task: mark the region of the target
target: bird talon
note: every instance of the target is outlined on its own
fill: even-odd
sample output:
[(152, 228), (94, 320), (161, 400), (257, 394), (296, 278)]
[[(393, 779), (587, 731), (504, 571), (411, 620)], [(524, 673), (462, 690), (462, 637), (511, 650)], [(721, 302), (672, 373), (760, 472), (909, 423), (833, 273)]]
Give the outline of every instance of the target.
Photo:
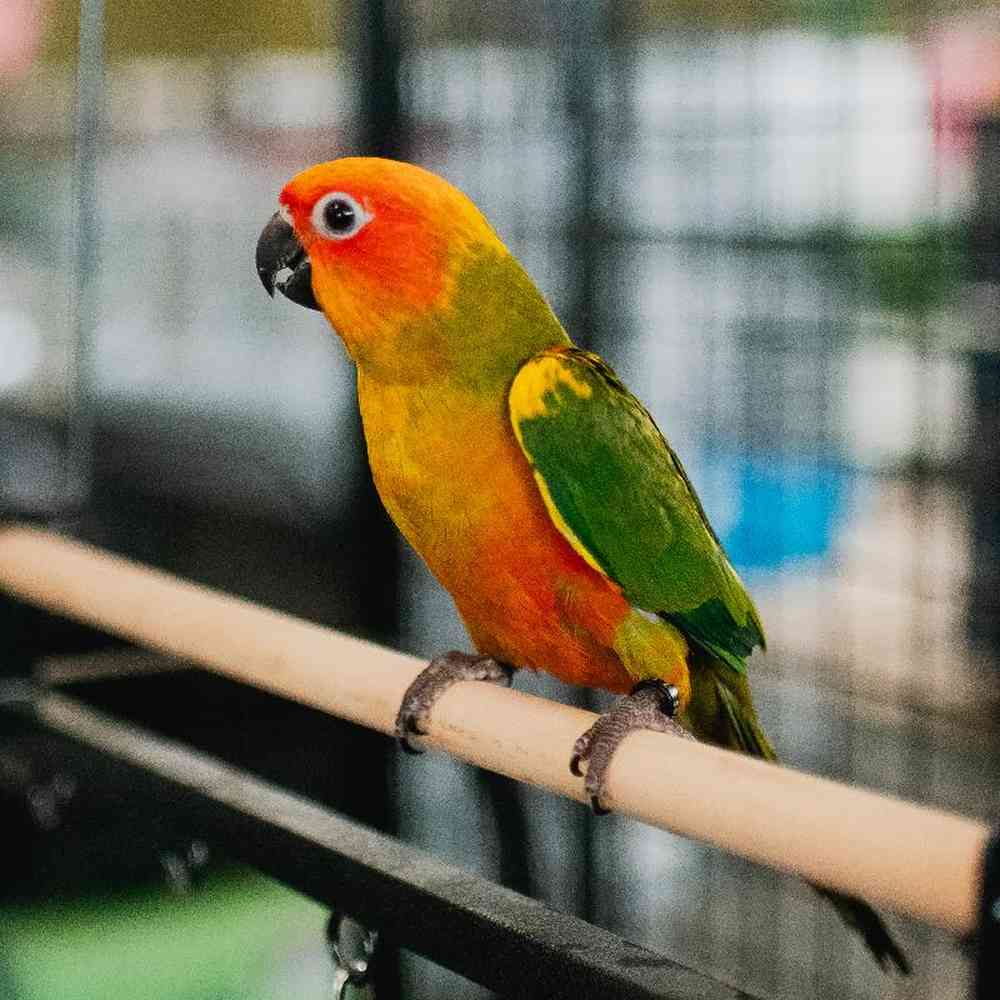
[(636, 685), (629, 695), (619, 700), (611, 710), (598, 718), (592, 727), (577, 739), (569, 764), (571, 773), (578, 777), (584, 776), (580, 764), (585, 759), (587, 764), (584, 786), (595, 815), (605, 815), (612, 811), (603, 805), (608, 768), (619, 746), (631, 732), (642, 729), (657, 731), (688, 738), (692, 737), (673, 719), (680, 701), (677, 687), (658, 680), (645, 680)]
[(512, 668), (489, 657), (471, 655), (453, 651), (436, 657), (413, 681), (404, 695), (396, 718), (395, 737), (401, 749), (408, 754), (419, 755), (425, 750), (412, 742), (411, 737), (428, 735), (424, 725), (429, 721), (431, 709), (438, 698), (454, 683), (465, 680), (489, 681), (510, 686), (513, 672)]
[(411, 742), (406, 736), (397, 737), (397, 742), (401, 750), (409, 755), (416, 756), (422, 755), (425, 751)]
[(416, 713), (406, 712), (401, 708), (397, 716), (395, 728), (395, 736), (400, 749), (409, 754), (415, 756), (424, 753), (424, 749), (412, 742), (410, 737), (426, 735), (419, 725)]

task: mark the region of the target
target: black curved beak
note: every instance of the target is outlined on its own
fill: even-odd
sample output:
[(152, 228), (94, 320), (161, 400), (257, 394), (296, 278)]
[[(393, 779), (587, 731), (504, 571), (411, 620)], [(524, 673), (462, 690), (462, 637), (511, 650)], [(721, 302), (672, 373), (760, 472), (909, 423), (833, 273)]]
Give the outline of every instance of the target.
[(309, 260), (291, 225), (277, 211), (265, 227), (259, 238), (256, 250), (256, 264), (258, 276), (271, 297), (276, 289), (293, 302), (311, 309), (320, 310), (312, 290), (311, 269)]

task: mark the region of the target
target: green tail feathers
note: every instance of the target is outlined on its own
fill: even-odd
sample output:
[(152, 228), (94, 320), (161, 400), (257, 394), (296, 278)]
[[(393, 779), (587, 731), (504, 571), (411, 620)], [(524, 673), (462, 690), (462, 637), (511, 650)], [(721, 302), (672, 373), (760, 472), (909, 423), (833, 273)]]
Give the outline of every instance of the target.
[[(710, 676), (717, 705), (714, 732), (702, 734), (715, 742), (770, 761), (776, 761), (777, 757), (772, 745), (760, 725), (753, 707), (745, 675), (736, 674), (727, 668), (717, 669), (710, 665), (707, 669), (696, 669), (692, 672)], [(910, 964), (878, 914), (864, 901), (813, 885), (814, 889), (831, 903), (845, 924), (860, 936), (882, 969), (888, 972), (893, 966), (904, 975), (910, 974)]]
[(750, 698), (749, 688), (744, 677), (735, 690), (723, 678), (713, 671), (716, 691), (721, 710), (720, 714), (728, 731), (729, 738), (728, 745), (745, 753), (771, 761), (777, 761), (776, 752), (759, 723)]

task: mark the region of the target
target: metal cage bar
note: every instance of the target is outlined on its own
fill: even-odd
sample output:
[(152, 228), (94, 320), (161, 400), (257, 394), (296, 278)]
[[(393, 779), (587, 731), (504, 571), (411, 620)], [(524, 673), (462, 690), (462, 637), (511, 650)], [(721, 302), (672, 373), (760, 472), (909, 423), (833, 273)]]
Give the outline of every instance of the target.
[(682, 966), (672, 960), (426, 854), (247, 773), (131, 725), (116, 720), (61, 694), (42, 694), (13, 722), (57, 739), (54, 752), (75, 763), (99, 788), (121, 797), (150, 798), (189, 825), (191, 834), (219, 845), (227, 855), (247, 863), (313, 899), (354, 916), (396, 942), (506, 996), (578, 999), (583, 996), (637, 1000), (735, 1000), (749, 995)]

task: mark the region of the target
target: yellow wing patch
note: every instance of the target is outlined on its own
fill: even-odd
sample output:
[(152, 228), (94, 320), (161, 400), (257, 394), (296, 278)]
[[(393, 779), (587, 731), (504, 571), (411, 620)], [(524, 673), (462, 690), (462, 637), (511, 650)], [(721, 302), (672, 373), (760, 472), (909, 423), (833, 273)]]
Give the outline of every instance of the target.
[(568, 525), (555, 504), (545, 480), (535, 467), (531, 454), (526, 449), (520, 427), (521, 421), (548, 414), (545, 395), (553, 392), (558, 384), (565, 384), (580, 398), (591, 398), (593, 391), (592, 387), (577, 377), (570, 367), (558, 356), (543, 354), (527, 362), (518, 372), (510, 389), (508, 400), (511, 423), (519, 445), (530, 465), (548, 515), (560, 533), (577, 553), (594, 569), (609, 579), (608, 575)]
[(553, 392), (560, 383), (566, 385), (580, 398), (591, 398), (593, 391), (592, 387), (577, 376), (569, 365), (556, 355), (544, 354), (524, 364), (518, 373), (510, 390), (509, 401), (510, 410), (516, 433), (518, 420), (529, 419), (547, 414), (546, 395)]

